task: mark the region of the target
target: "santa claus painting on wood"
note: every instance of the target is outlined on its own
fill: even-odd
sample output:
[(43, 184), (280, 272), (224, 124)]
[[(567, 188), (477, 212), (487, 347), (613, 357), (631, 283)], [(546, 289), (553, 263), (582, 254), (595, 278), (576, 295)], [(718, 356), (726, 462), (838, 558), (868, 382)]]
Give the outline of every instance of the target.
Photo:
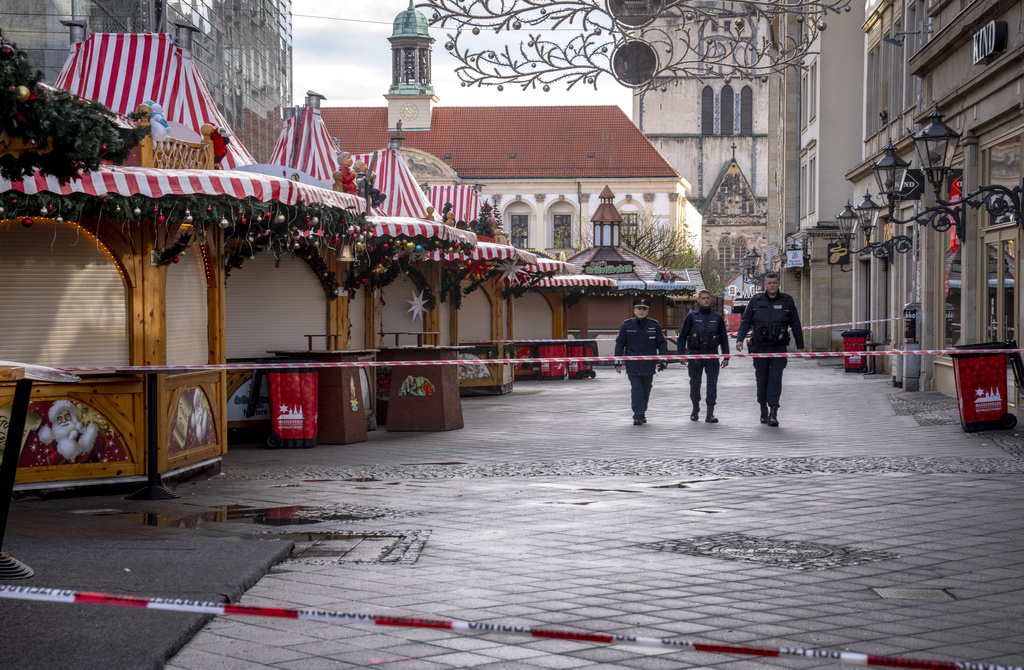
[(65, 461), (78, 461), (93, 451), (100, 428), (94, 423), (83, 423), (80, 410), (76, 404), (66, 398), (52, 402), (48, 414), (50, 425), (43, 425), (38, 432), (39, 440), (48, 445), (56, 442), (55, 450)]
[(18, 467), (48, 466), (76, 463), (94, 463), (128, 460), (127, 452), (116, 431), (111, 428), (107, 419), (90, 406), (62, 398), (52, 401), (35, 401), (30, 404), (30, 411), (41, 417), (47, 418), (37, 430), (30, 433), (24, 447)]

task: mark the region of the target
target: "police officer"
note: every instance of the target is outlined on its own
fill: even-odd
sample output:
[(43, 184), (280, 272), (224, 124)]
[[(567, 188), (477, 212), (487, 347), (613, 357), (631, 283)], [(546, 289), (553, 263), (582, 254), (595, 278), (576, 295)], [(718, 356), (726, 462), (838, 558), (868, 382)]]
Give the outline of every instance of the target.
[[(678, 354), (718, 354), (719, 350), (726, 355), (730, 354), (727, 333), (724, 317), (712, 308), (713, 297), (709, 291), (703, 290), (698, 293), (698, 308), (692, 311), (685, 317), (678, 339)], [(728, 366), (728, 358), (723, 359), (714, 358), (687, 361), (690, 383), (690, 396), (693, 406), (690, 418), (693, 422), (699, 420), (702, 375), (707, 374), (706, 404), (707, 410), (705, 421), (709, 423), (717, 423), (719, 419), (713, 415), (717, 397), (717, 383), (720, 369)]]
[[(780, 283), (779, 274), (770, 271), (765, 277), (765, 291), (752, 297), (744, 311), (737, 334), (737, 352), (742, 351), (744, 337), (751, 332), (750, 353), (785, 353), (792, 336), (798, 351), (803, 351), (804, 343), (800, 321), (795, 303), (790, 295), (779, 292)], [(761, 412), (760, 422), (772, 426), (779, 426), (777, 415), (782, 387), (783, 371), (787, 364), (786, 357), (773, 358), (755, 358), (753, 362), (755, 373), (758, 400)]]
[[(615, 356), (635, 356), (668, 355), (667, 343), (660, 325), (656, 320), (648, 318), (650, 299), (638, 298), (633, 301), (634, 317), (623, 322), (615, 341)], [(663, 370), (667, 367), (667, 362), (641, 361), (627, 361), (625, 365), (631, 388), (631, 404), (633, 415), (633, 425), (640, 425), (646, 423), (646, 412), (655, 372)], [(621, 374), (623, 365), (618, 362), (615, 366), (616, 372)]]

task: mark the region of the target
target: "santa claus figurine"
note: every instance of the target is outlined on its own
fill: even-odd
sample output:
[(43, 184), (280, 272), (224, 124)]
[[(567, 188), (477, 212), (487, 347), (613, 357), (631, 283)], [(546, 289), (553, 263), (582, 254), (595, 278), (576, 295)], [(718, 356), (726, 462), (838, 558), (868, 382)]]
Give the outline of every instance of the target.
[(91, 452), (95, 444), (98, 433), (97, 427), (91, 423), (86, 424), (82, 422), (79, 409), (72, 401), (65, 399), (54, 401), (48, 413), (50, 425), (41, 427), (37, 433), (40, 441), (46, 444), (56, 441), (56, 450), (65, 460), (72, 461), (85, 454)]
[(353, 169), (353, 157), (347, 152), (342, 152), (338, 154), (339, 171), (341, 174), (341, 183), (344, 192), (354, 195), (358, 195), (358, 188), (356, 183), (357, 175)]
[(230, 133), (225, 127), (217, 127), (211, 133), (211, 138), (213, 142), (213, 146), (215, 169), (220, 169), (222, 161), (226, 154), (226, 148), (229, 143), (231, 138)]

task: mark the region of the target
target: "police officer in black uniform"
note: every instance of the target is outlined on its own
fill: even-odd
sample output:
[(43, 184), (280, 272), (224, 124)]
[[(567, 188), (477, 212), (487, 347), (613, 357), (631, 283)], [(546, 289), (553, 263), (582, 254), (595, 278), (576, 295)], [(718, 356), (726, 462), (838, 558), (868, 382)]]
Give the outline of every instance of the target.
[[(743, 314), (737, 334), (737, 352), (742, 351), (744, 338), (751, 333), (750, 353), (785, 353), (792, 336), (798, 351), (803, 351), (804, 343), (800, 321), (793, 297), (779, 291), (780, 281), (777, 272), (768, 272), (765, 277), (765, 291), (752, 297)], [(779, 426), (777, 415), (781, 393), (783, 371), (788, 363), (786, 357), (774, 358), (753, 358), (757, 390), (757, 399), (760, 405), (762, 423), (771, 426)]]
[[(692, 311), (685, 317), (678, 339), (678, 354), (718, 354), (719, 350), (726, 355), (730, 354), (727, 333), (724, 317), (712, 308), (713, 297), (709, 291), (703, 290), (698, 293), (698, 308)], [(707, 410), (705, 421), (709, 423), (717, 423), (719, 419), (713, 415), (717, 397), (717, 383), (720, 369), (728, 366), (728, 358), (722, 359), (714, 358), (687, 361), (690, 383), (690, 396), (693, 406), (690, 418), (693, 422), (699, 420), (702, 374), (707, 375), (706, 403)]]
[[(668, 355), (667, 343), (660, 325), (656, 320), (648, 318), (650, 299), (638, 298), (633, 301), (634, 317), (623, 322), (615, 341), (615, 356), (639, 356)], [(656, 369), (660, 371), (667, 367), (667, 362), (643, 361), (627, 361), (625, 365), (631, 388), (631, 403), (633, 415), (633, 425), (640, 425), (646, 423), (646, 411)], [(622, 372), (622, 363), (616, 363), (615, 368), (618, 373)]]

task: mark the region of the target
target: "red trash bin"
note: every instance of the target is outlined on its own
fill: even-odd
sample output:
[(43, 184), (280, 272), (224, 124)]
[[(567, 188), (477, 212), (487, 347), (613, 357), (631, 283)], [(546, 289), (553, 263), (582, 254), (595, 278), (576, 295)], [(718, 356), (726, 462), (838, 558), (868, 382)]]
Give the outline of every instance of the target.
[[(591, 340), (574, 340), (566, 344), (566, 355), (569, 357), (577, 357), (584, 358), (597, 356), (597, 351), (596, 342)], [(578, 361), (574, 360), (569, 362), (568, 369), (568, 373), (569, 377), (578, 379), (591, 378), (595, 378), (596, 374), (591, 363), (580, 360)]]
[[(534, 358), (564, 358), (566, 355), (566, 347), (563, 341), (552, 341), (535, 344)], [(566, 362), (562, 361), (560, 362), (542, 362), (540, 366), (539, 380), (565, 380), (567, 368)]]
[(271, 448), (306, 448), (315, 446), (317, 441), (318, 404), (318, 377), (316, 369), (297, 368), (284, 370), (271, 370), (267, 372), (270, 398), (271, 420), (271, 432), (267, 438), (267, 446)]
[[(966, 353), (952, 353), (954, 374), (962, 429), (967, 433), (993, 429), (1012, 429), (1017, 423), (1016, 417), (1008, 412), (1007, 385), (1007, 353), (986, 353), (985, 349), (1017, 349), (1016, 341), (964, 345), (953, 347)], [(1022, 382), (1020, 354), (1014, 353), (1011, 358), (1016, 383), (1019, 387)]]
[[(844, 352), (866, 352), (866, 343), (870, 335), (871, 330), (861, 329), (851, 329), (842, 332), (841, 335), (843, 339), (844, 348)], [(867, 356), (863, 355), (852, 355), (845, 357), (845, 361), (844, 368), (846, 373), (862, 373), (867, 371)]]

